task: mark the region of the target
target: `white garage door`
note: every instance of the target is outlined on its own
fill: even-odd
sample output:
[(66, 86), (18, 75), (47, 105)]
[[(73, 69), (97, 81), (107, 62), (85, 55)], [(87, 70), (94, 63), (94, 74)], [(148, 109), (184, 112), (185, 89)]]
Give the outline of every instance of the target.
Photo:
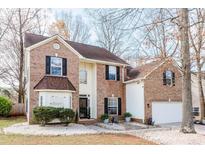
[(177, 122), (181, 122), (182, 120), (182, 103), (180, 102), (153, 102), (152, 105), (152, 118), (156, 125), (157, 124), (170, 123)]

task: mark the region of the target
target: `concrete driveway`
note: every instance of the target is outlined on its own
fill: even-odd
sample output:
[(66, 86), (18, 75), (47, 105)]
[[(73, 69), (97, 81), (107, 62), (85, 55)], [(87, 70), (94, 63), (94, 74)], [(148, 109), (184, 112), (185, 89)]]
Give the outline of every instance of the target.
[[(163, 128), (166, 128), (179, 129), (181, 125), (181, 123), (168, 123), (164, 124), (160, 124), (159, 126)], [(195, 124), (195, 129), (197, 133), (205, 135), (205, 125)]]
[(157, 127), (154, 129), (143, 129), (133, 132), (131, 132), (131, 135), (141, 137), (147, 140), (152, 141), (159, 144), (172, 145), (189, 145), (187, 144), (196, 145), (205, 145), (205, 126), (203, 125), (195, 125), (195, 128), (197, 132), (196, 134), (185, 134), (179, 131), (180, 129), (180, 123), (170, 123), (168, 124), (162, 124)]

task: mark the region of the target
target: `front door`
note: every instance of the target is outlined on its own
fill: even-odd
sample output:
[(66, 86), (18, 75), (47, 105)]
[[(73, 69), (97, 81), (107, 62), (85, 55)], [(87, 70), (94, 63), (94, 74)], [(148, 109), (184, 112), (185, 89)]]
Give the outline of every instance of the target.
[(79, 101), (79, 117), (82, 118), (90, 118), (89, 113), (88, 101), (87, 98), (80, 98)]

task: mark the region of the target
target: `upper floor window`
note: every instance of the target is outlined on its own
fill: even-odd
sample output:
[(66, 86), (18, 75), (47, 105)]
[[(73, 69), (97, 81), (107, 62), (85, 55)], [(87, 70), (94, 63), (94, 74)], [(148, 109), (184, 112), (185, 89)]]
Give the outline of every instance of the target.
[(87, 71), (85, 70), (80, 70), (79, 74), (80, 78), (80, 83), (83, 84), (87, 84)]
[(167, 71), (164, 71), (163, 76), (163, 85), (165, 85), (174, 86), (175, 84), (175, 73), (169, 70), (165, 70)]
[(109, 80), (116, 80), (116, 66), (109, 66)]
[(55, 57), (51, 57), (51, 68), (50, 66), (51, 71), (51, 75), (62, 75), (62, 58)]
[(67, 59), (65, 58), (56, 57), (46, 56), (46, 74), (48, 75), (63, 76), (61, 75), (66, 76), (67, 74)]
[(118, 66), (114, 66), (106, 65), (106, 80), (118, 80), (119, 82), (120, 78), (120, 67)]

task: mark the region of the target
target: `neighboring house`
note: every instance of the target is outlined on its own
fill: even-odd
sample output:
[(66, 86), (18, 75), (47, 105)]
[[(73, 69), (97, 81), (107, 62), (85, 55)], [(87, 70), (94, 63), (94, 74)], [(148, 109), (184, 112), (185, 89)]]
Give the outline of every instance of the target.
[[(199, 120), (201, 119), (200, 116), (201, 116), (200, 113), (200, 101), (198, 86), (198, 81), (196, 73), (192, 73), (191, 77), (192, 81), (192, 99), (193, 109), (193, 113), (195, 117), (195, 120)], [(203, 92), (205, 96), (205, 77), (203, 72), (202, 76), (202, 80)]]
[(126, 86), (126, 111), (131, 113), (136, 121), (147, 122), (151, 118), (156, 124), (161, 123), (180, 122), (182, 119), (182, 83), (181, 77), (182, 75), (178, 67), (174, 61), (170, 59), (163, 61), (156, 61), (137, 67), (133, 69), (127, 69), (127, 76), (125, 80)]
[(25, 49), (26, 53), (25, 66), (25, 74), (27, 82), (26, 87), (26, 109), (29, 122), (32, 120), (32, 111), (35, 106), (49, 106), (70, 108), (79, 112), (80, 119), (98, 119), (102, 114), (107, 113), (110, 115), (122, 115), (125, 111), (125, 90), (123, 82), (124, 78), (124, 69), (128, 64), (124, 61), (103, 48), (65, 40), (57, 35), (49, 37), (27, 33), (25, 36)]

